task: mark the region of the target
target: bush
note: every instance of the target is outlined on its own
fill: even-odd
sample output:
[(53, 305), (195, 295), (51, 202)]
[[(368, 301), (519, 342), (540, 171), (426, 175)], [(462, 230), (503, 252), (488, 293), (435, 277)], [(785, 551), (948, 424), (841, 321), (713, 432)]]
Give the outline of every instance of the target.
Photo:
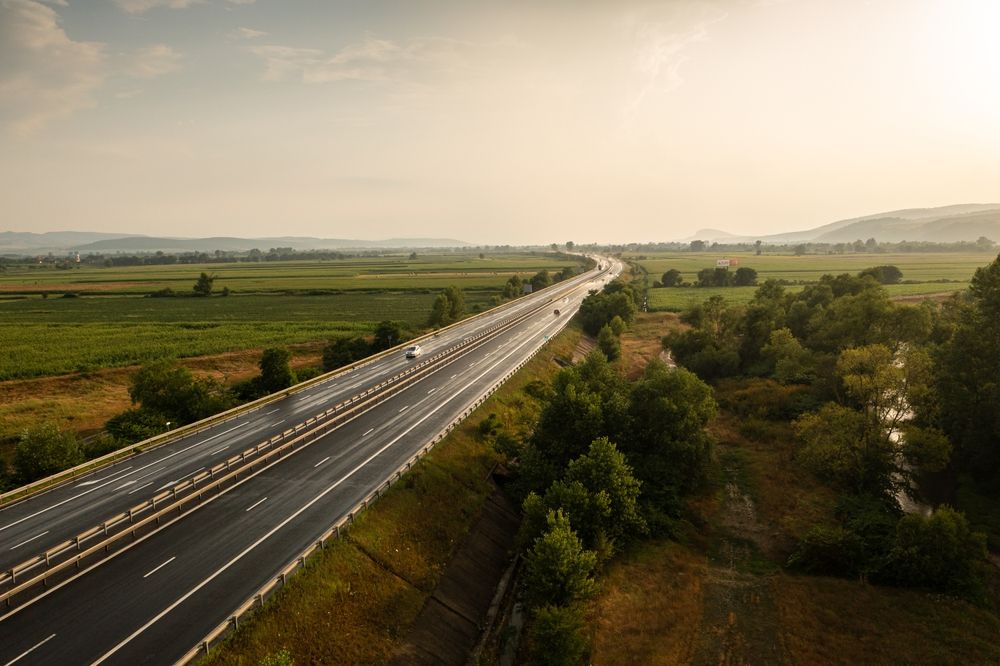
[(25, 429), (21, 434), (16, 446), (13, 464), (15, 481), (20, 484), (25, 484), (75, 466), (85, 461), (81, 446), (72, 432), (60, 431), (53, 423), (44, 423)]
[(589, 647), (584, 632), (584, 623), (582, 613), (577, 606), (559, 606), (547, 605), (537, 609), (533, 615), (529, 633), (531, 663), (541, 666), (569, 666), (579, 663)]
[(108, 454), (118, 450), (130, 443), (106, 433), (100, 433), (89, 441), (83, 444), (83, 452), (86, 459), (91, 460)]
[(839, 526), (816, 525), (808, 531), (789, 560), (789, 566), (811, 573), (842, 576), (852, 576), (861, 571), (864, 563), (864, 550), (861, 538), (852, 532)]
[(105, 425), (105, 429), (111, 437), (125, 444), (135, 443), (155, 436), (167, 430), (167, 419), (161, 414), (140, 407), (129, 409), (111, 418)]
[(895, 542), (890, 552), (883, 576), (888, 582), (949, 592), (966, 593), (976, 591), (981, 584), (978, 568), (987, 555), (985, 534), (972, 532), (964, 515), (944, 504), (928, 517), (915, 514), (904, 516), (896, 527)]
[(303, 382), (319, 376), (323, 373), (322, 369), (314, 366), (309, 366), (304, 368), (297, 370), (295, 374), (298, 382)]

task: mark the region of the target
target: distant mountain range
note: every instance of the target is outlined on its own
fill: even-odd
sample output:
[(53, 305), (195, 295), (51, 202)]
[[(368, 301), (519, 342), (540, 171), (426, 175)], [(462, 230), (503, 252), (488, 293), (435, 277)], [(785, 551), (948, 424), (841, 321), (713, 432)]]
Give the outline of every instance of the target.
[(157, 237), (129, 234), (115, 234), (92, 232), (51, 232), (43, 233), (19, 232), (0, 232), (0, 253), (26, 253), (30, 254), (52, 252), (106, 253), (129, 252), (184, 252), (247, 251), (255, 248), (264, 251), (278, 247), (289, 247), (296, 250), (349, 249), (427, 248), (468, 247), (469, 243), (453, 239), (421, 238), (394, 238), (376, 241), (303, 237), (240, 238), (236, 237), (186, 238)]
[(687, 240), (700, 240), (725, 243), (752, 242), (758, 240), (771, 244), (781, 244), (811, 242), (831, 243), (850, 242), (872, 238), (882, 242), (918, 241), (939, 242), (974, 241), (984, 236), (994, 241), (1000, 241), (1000, 204), (961, 204), (934, 208), (908, 209), (893, 211), (833, 222), (808, 230), (761, 236), (741, 236), (714, 229), (702, 229)]

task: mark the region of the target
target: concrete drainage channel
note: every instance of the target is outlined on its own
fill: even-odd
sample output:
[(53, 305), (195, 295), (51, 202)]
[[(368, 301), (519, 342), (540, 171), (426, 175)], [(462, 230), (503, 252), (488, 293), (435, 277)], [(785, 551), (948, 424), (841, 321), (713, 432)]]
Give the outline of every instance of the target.
[(264, 605), (265, 601), (286, 584), (289, 578), (305, 566), (308, 559), (320, 551), (333, 539), (339, 538), (341, 529), (354, 522), (355, 516), (380, 497), (438, 443), (488, 399), (508, 380), (524, 367), (542, 349), (540, 344), (515, 367), (499, 379), (481, 396), (467, 405), (452, 421), (406, 462), (394, 471), (374, 490), (337, 521), (314, 542), (287, 564), (278, 575), (268, 581), (230, 614), (228, 618), (217, 626), (200, 642), (176, 662), (178, 666), (190, 663), (208, 654), (210, 649), (232, 631), (254, 611)]
[(172, 523), (229, 488), (256, 475), (280, 461), (283, 457), (307, 446), (326, 434), (367, 411), (380, 402), (458, 360), (506, 330), (538, 312), (546, 304), (512, 319), (503, 321), (476, 336), (470, 338), (385, 381), (378, 385), (228, 459), (159, 494), (6, 571), (0, 579), (0, 600), (10, 609), (29, 602), (50, 586), (70, 578), (85, 567), (90, 568), (109, 556), (160, 528)]

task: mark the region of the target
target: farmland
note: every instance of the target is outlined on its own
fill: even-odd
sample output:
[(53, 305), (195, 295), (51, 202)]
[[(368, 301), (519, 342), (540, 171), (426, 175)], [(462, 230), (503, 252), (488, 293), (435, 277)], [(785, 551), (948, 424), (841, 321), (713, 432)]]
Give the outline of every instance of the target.
[[(544, 268), (555, 272), (574, 262), (550, 255), (493, 255), (483, 259), (470, 255), (420, 257), (411, 261), (404, 256), (361, 260), (281, 262), (68, 269), (9, 267), (0, 279), (0, 379), (18, 379), (130, 365), (164, 357), (190, 357), (256, 348), (326, 340), (336, 336), (370, 332), (381, 319), (401, 320), (418, 329), (426, 320), (436, 292), (453, 283), (465, 290), (467, 311), (483, 310), (514, 272), (526, 278)], [(230, 289), (230, 296), (151, 298), (141, 297), (166, 288), (188, 295), (200, 271), (215, 274), (214, 290)]]
[[(975, 269), (989, 262), (994, 255), (983, 253), (949, 254), (932, 253), (824, 255), (790, 256), (744, 253), (725, 255), (726, 258), (738, 259), (740, 267), (750, 267), (758, 272), (758, 283), (771, 279), (784, 281), (790, 291), (800, 289), (802, 285), (817, 281), (824, 274), (854, 273), (876, 265), (895, 265), (903, 272), (902, 283), (886, 287), (891, 297), (936, 296), (966, 289)], [(650, 289), (649, 294), (649, 309), (653, 311), (678, 311), (716, 295), (721, 295), (730, 303), (739, 304), (749, 302), (756, 287), (705, 288), (680, 287), (676, 288)], [(714, 267), (716, 260), (724, 257), (717, 253), (678, 252), (625, 256), (638, 263), (649, 275), (650, 284), (669, 269), (680, 270), (684, 282), (693, 283), (699, 270)]]

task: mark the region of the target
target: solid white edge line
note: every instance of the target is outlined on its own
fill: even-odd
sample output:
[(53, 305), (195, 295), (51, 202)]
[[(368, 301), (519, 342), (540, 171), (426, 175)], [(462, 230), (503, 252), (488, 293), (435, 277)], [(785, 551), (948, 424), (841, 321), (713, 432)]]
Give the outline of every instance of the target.
[(176, 556), (173, 556), (158, 566), (153, 569), (143, 576), (144, 579), (148, 577), (164, 567), (176, 559)]
[(364, 433), (363, 433), (362, 437), (366, 436), (371, 433), (375, 430), (374, 426), (373, 428), (371, 428)]
[(49, 641), (57, 635), (54, 633), (48, 637), (5, 664), (4, 666), (10, 666), (26, 656)]
[(246, 509), (245, 512), (248, 512), (255, 508), (268, 499), (266, 496), (260, 500), (255, 503)]
[(314, 469), (330, 459), (330, 456), (327, 456), (327, 457), (318, 462), (314, 465)]

